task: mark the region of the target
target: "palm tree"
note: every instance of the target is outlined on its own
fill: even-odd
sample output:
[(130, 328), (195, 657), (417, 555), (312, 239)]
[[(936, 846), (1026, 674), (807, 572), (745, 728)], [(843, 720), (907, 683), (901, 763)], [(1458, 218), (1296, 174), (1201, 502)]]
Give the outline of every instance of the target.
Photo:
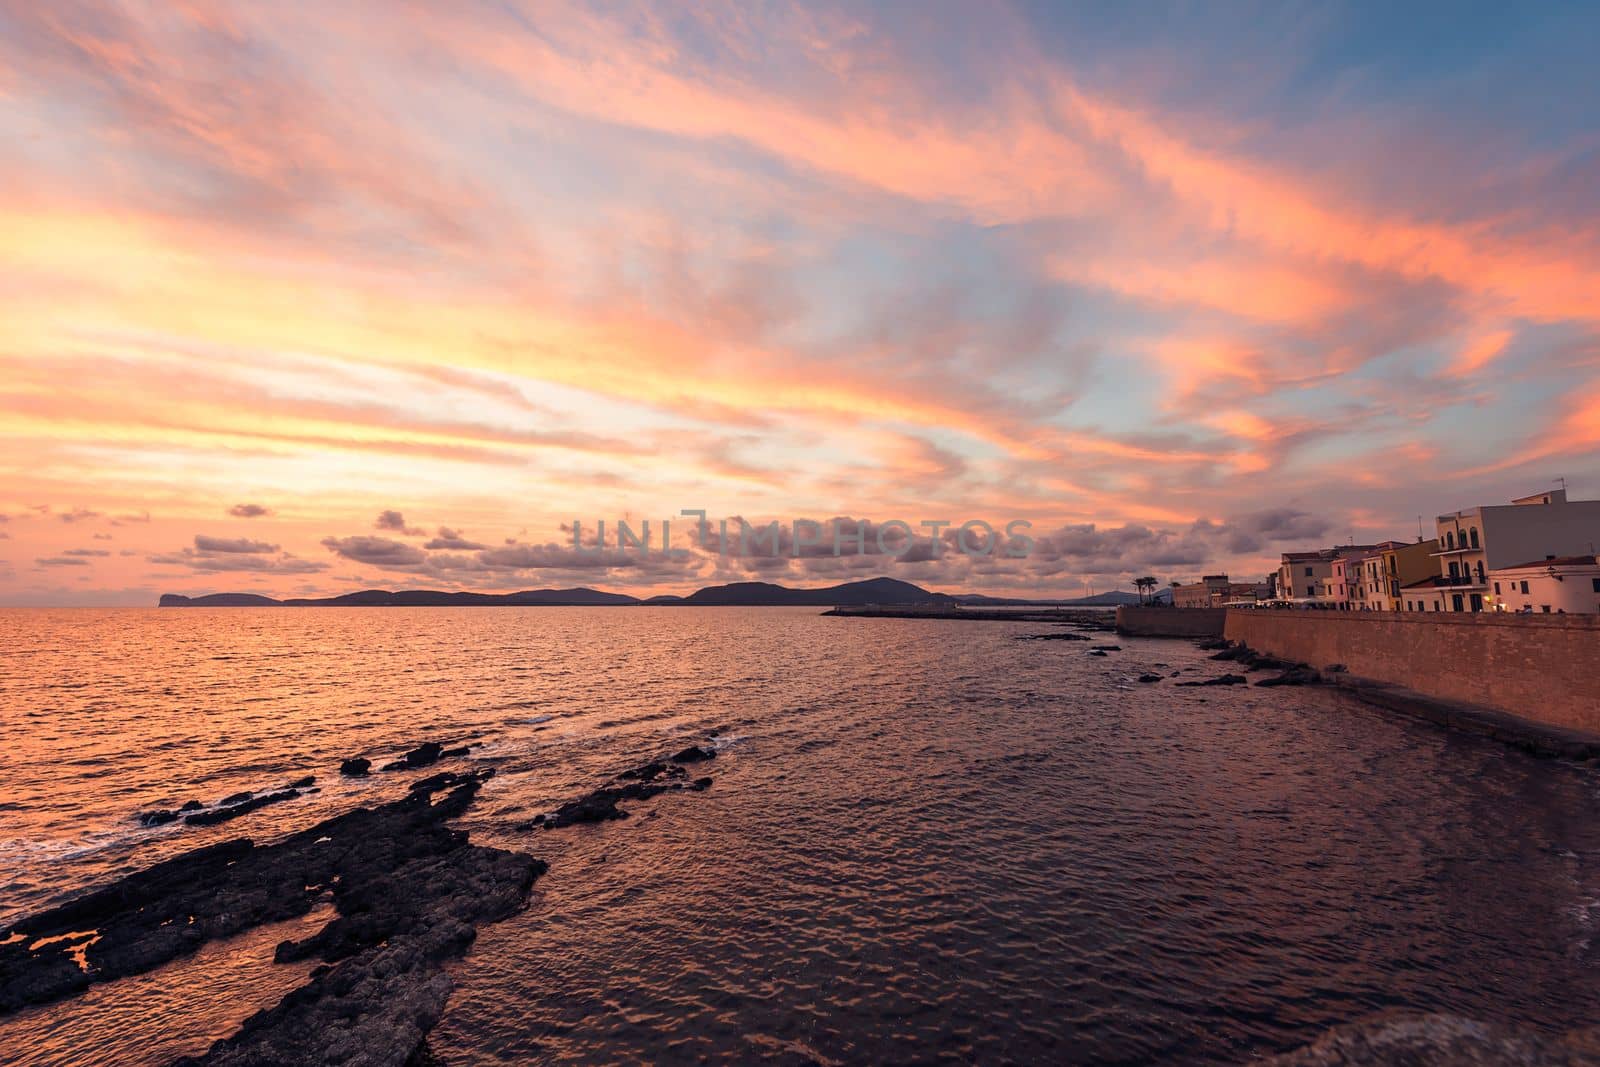
[(1152, 592), (1158, 583), (1158, 579), (1152, 576), (1146, 576), (1135, 579), (1134, 584), (1139, 591), (1141, 605), (1148, 602)]

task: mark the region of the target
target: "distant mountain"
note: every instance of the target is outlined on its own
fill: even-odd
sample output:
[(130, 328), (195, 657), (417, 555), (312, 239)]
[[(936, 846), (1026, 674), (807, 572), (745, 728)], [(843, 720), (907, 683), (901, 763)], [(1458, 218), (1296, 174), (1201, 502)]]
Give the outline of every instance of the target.
[(952, 601), (948, 595), (934, 593), (913, 584), (891, 578), (882, 577), (827, 587), (795, 589), (764, 582), (743, 582), (704, 588), (682, 599), (680, 604), (693, 606), (827, 606), (872, 604), (901, 605)]
[(164, 594), (160, 597), (159, 606), (164, 607), (231, 607), (254, 606), (280, 606), (281, 602), (272, 598), (255, 594), (239, 593), (219, 593), (193, 597), (175, 594)]
[(161, 607), (220, 606), (224, 607), (247, 606), (497, 606), (615, 606), (637, 604), (640, 600), (630, 595), (580, 588), (533, 590), (501, 594), (423, 590), (398, 591), (367, 590), (325, 598), (294, 598), (282, 600), (251, 594), (225, 593), (191, 598), (173, 594), (164, 594), (159, 601)]
[(633, 596), (585, 588), (531, 590), (501, 594), (428, 590), (366, 590), (324, 598), (295, 598), (283, 600), (247, 593), (224, 593), (193, 597), (165, 593), (159, 601), (161, 607), (312, 606), (625, 606), (814, 606), (818, 607), (874, 605), (896, 606), (933, 604), (1079, 606), (1109, 606), (1139, 602), (1138, 594), (1119, 591), (1066, 600), (1047, 600), (987, 597), (979, 595), (955, 596), (934, 592), (901, 580), (882, 577), (819, 588), (791, 588), (766, 582), (741, 582), (703, 588), (687, 596), (661, 595), (642, 600)]

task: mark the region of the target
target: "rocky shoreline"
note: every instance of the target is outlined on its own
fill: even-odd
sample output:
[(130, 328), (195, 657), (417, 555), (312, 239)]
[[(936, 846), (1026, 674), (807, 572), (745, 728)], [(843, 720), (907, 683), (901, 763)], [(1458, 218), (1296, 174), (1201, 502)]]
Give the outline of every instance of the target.
[[(443, 964), (468, 952), (480, 925), (503, 920), (522, 908), (548, 864), (526, 853), (476, 845), (449, 823), (466, 811), (495, 770), (443, 771), (412, 782), (405, 797), (375, 807), (355, 809), (266, 845), (240, 838), (193, 850), (27, 918), (0, 932), (0, 1015), (72, 997), (99, 983), (148, 972), (194, 952), (207, 942), (306, 914), (331, 899), (336, 916), (310, 937), (277, 945), (275, 961), (320, 960), (310, 980), (183, 1065), (386, 1064), (429, 1063), (426, 1035), (438, 1023), (455, 985)], [(715, 758), (714, 748), (696, 746), (624, 771), (609, 784), (524, 826), (548, 829), (627, 817), (617, 801), (709, 788), (710, 777), (690, 778), (685, 765)], [(428, 742), (385, 770), (414, 769), (460, 753)], [(215, 810), (249, 809), (255, 797), (241, 796)]]

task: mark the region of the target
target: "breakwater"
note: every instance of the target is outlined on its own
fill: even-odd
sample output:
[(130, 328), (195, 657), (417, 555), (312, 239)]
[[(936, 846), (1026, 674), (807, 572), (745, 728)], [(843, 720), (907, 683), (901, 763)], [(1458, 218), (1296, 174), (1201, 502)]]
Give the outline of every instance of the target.
[(1222, 635), (1261, 652), (1321, 668), (1341, 663), (1351, 675), (1404, 687), (1430, 697), (1487, 707), (1558, 728), (1600, 733), (1600, 616), (1286, 611), (1228, 609)]
[(928, 619), (967, 621), (1047, 622), (1088, 625), (1098, 628), (1109, 628), (1113, 616), (1105, 609), (1086, 609), (1041, 607), (1036, 609), (974, 608), (951, 606), (844, 605), (820, 613), (825, 616), (845, 617)]

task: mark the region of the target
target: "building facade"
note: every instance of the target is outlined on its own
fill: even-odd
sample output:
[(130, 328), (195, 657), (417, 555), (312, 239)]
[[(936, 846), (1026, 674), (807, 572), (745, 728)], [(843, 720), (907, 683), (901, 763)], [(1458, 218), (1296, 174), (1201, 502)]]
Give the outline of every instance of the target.
[(1225, 598), (1230, 584), (1228, 575), (1205, 575), (1200, 582), (1175, 586), (1173, 590), (1174, 605), (1178, 607), (1193, 607), (1210, 608), (1220, 602), (1220, 598)]
[(1330, 609), (1348, 609), (1351, 602), (1351, 586), (1354, 573), (1350, 560), (1367, 555), (1377, 547), (1373, 545), (1348, 545), (1308, 552), (1288, 552), (1282, 554), (1276, 581), (1278, 602), (1297, 606)]
[(1600, 500), (1568, 501), (1564, 488), (1518, 498), (1508, 505), (1483, 506), (1436, 517), (1438, 547), (1435, 552), (1443, 585), (1443, 610), (1461, 612), (1493, 609), (1490, 572), (1549, 557), (1594, 554), (1600, 538)]
[(1553, 614), (1600, 614), (1600, 556), (1581, 555), (1542, 559), (1490, 571), (1491, 591), (1489, 597), (1495, 611)]

